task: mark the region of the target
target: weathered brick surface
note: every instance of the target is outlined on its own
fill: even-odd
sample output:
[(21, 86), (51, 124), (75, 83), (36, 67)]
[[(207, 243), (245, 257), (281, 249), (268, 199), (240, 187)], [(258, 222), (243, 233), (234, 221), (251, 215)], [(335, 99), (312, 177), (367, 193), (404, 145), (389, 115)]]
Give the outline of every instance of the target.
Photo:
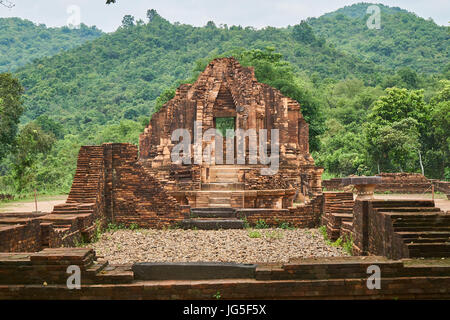
[[(135, 281), (129, 265), (105, 267), (105, 263), (95, 261), (95, 253), (88, 249), (48, 249), (36, 254), (0, 254), (0, 299), (213, 299), (218, 290), (223, 299), (385, 299), (414, 299), (435, 298), (446, 299), (450, 298), (450, 264), (441, 260), (422, 263), (418, 261), (414, 262), (393, 261), (380, 257), (350, 257), (294, 259), (284, 264), (258, 264), (254, 275), (246, 279), (177, 280), (145, 281)], [(82, 273), (81, 280), (82, 286), (81, 290), (69, 290), (66, 286), (67, 275), (66, 270), (68, 265), (79, 265)], [(381, 270), (381, 290), (370, 290), (367, 286), (367, 268), (371, 265), (378, 265)], [(23, 270), (19, 274), (17, 268)]]
[(360, 201), (355, 201), (353, 226), (354, 238), (354, 254), (363, 255), (381, 255), (395, 259), (414, 257), (450, 257), (450, 252), (450, 215), (444, 213), (434, 206), (434, 202), (429, 200), (376, 200)]
[(20, 224), (0, 224), (0, 252), (31, 252), (40, 250), (41, 246), (41, 232), (40, 225), (38, 219), (32, 219), (32, 218), (27, 221)]
[[(302, 195), (312, 197), (321, 193), (321, 176), (323, 169), (314, 166), (314, 161), (309, 152), (309, 130), (300, 110), (300, 105), (295, 101), (282, 95), (281, 92), (267, 85), (257, 82), (253, 68), (242, 67), (234, 58), (214, 59), (207, 67), (194, 84), (183, 84), (177, 90), (174, 98), (153, 115), (150, 123), (140, 137), (140, 159), (147, 168), (153, 170), (156, 177), (164, 180), (171, 191), (190, 191), (201, 190), (201, 184), (219, 182), (212, 174), (215, 165), (194, 165), (178, 166), (173, 164), (170, 155), (176, 142), (171, 141), (172, 132), (176, 129), (183, 128), (187, 129), (191, 136), (191, 163), (194, 163), (194, 121), (202, 122), (202, 132), (215, 127), (216, 118), (232, 116), (235, 120), (235, 129), (255, 130), (254, 137), (258, 138), (260, 129), (279, 129), (280, 167), (276, 175), (264, 176), (260, 174), (261, 165), (249, 164), (247, 146), (245, 166), (238, 168), (238, 182), (242, 184), (244, 190), (262, 190), (295, 189)], [(183, 204), (187, 202), (194, 208), (197, 201), (196, 196), (180, 193), (176, 196)], [(202, 150), (215, 145), (214, 141), (202, 141)], [(289, 205), (283, 198), (284, 208), (292, 207), (292, 201)], [(274, 207), (273, 203), (269, 205), (263, 203), (263, 207)], [(258, 203), (252, 204), (258, 207)]]
[[(431, 194), (432, 188), (431, 190), (432, 181), (427, 179), (426, 177), (420, 174), (414, 173), (383, 173), (376, 175), (382, 177), (381, 183), (376, 185), (375, 192), (412, 193), (419, 193), (430, 192)], [(344, 190), (344, 186), (339, 178), (335, 178), (328, 180), (323, 180), (321, 185), (329, 191), (334, 190)]]
[(435, 190), (443, 193), (446, 194), (447, 197), (450, 201), (450, 182), (446, 181), (431, 180), (431, 181), (435, 187)]
[(109, 220), (128, 225), (134, 223), (143, 227), (160, 227), (175, 223), (183, 219), (186, 212), (175, 199), (169, 194), (160, 181), (159, 181), (137, 161), (138, 151), (136, 146), (128, 144), (104, 144), (105, 151), (107, 184), (104, 192), (107, 196), (106, 210)]
[[(353, 208), (354, 204), (353, 197), (353, 193), (343, 192), (324, 192), (323, 197), (323, 214), (321, 220), (321, 224), (327, 226), (327, 232), (328, 238), (334, 241), (335, 240), (344, 235), (342, 231), (342, 226), (343, 222), (353, 223)], [(347, 226), (348, 230), (352, 227)], [(349, 236), (347, 229), (347, 236)]]
[(237, 213), (239, 217), (243, 218), (245, 217), (249, 224), (253, 225), (257, 224), (259, 220), (263, 220), (267, 224), (271, 226), (279, 226), (283, 223), (289, 223), (289, 225), (301, 228), (313, 228), (319, 225), (320, 218), (322, 211), (322, 196), (315, 197), (308, 203), (285, 209), (255, 208), (238, 209)]

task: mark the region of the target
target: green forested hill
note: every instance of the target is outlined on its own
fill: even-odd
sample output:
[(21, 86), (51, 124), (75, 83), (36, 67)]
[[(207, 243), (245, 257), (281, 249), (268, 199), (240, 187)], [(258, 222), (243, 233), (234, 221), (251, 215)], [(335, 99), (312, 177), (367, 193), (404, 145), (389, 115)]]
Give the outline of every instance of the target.
[[(204, 28), (168, 22), (154, 11), (149, 11), (147, 23), (125, 16), (122, 26), (116, 31), (50, 57), (42, 57), (16, 70), (14, 76), (18, 77), (25, 90), (23, 98), (26, 110), (21, 119), (18, 141), (26, 142), (29, 152), (19, 145), (17, 151), (0, 161), (0, 190), (5, 189), (9, 192), (28, 192), (35, 186), (42, 191), (69, 191), (76, 162), (76, 156), (81, 145), (108, 142), (136, 142), (151, 114), (174, 94), (174, 89), (180, 82), (193, 80), (212, 58), (223, 55), (234, 55), (245, 65), (253, 65), (258, 79), (279, 89), (286, 95), (299, 101), (306, 119), (310, 124), (310, 144), (316, 163), (325, 167), (325, 177), (355, 174), (373, 174), (379, 171), (401, 171), (422, 172), (431, 178), (450, 179), (450, 96), (450, 70), (448, 66), (448, 36), (443, 35), (441, 27), (398, 8), (382, 7), (382, 30), (367, 30), (365, 12), (369, 4), (358, 4), (294, 26), (256, 30), (250, 27), (216, 25), (210, 21)], [(416, 35), (406, 34), (398, 18), (418, 30)], [(390, 104), (404, 110), (403, 116), (390, 115)], [(22, 154), (29, 154), (23, 161)]]
[(366, 23), (371, 14), (366, 14), (369, 3), (362, 3), (342, 8), (336, 11), (317, 18), (307, 19), (309, 23), (317, 34), (335, 44), (338, 49), (355, 55), (362, 59), (366, 58), (387, 68), (409, 67), (418, 72), (431, 73), (441, 72), (444, 67), (449, 68), (450, 60), (450, 33), (447, 27), (437, 25), (431, 19), (427, 20), (400, 8), (393, 8), (378, 4), (380, 11), (380, 29), (369, 29)]
[(156, 15), (151, 23), (146, 24), (125, 26), (114, 32), (74, 49), (49, 58), (43, 58), (19, 70), (17, 74), (26, 90), (26, 102), (27, 110), (24, 121), (29, 121), (43, 114), (48, 114), (64, 122), (66, 126), (78, 132), (92, 122), (101, 124), (122, 119), (136, 119), (138, 115), (149, 115), (154, 101), (165, 88), (174, 86), (177, 81), (190, 77), (196, 61), (241, 48), (258, 48), (273, 47), (295, 66), (296, 71), (314, 79), (342, 79), (352, 76), (365, 77), (367, 83), (375, 83), (381, 68), (370, 62), (366, 62), (337, 50), (330, 46), (322, 39), (313, 39), (303, 40), (293, 35), (293, 28), (284, 29), (268, 28), (261, 30), (240, 27), (218, 28), (212, 23), (202, 28), (185, 25), (172, 24)]
[(79, 29), (71, 29), (67, 27), (57, 28), (47, 28), (44, 24), (37, 25), (30, 21), (18, 18), (0, 18), (0, 72), (12, 71), (19, 67), (31, 62), (37, 58), (51, 56), (61, 51), (70, 49), (78, 46), (88, 40), (94, 39), (102, 35), (101, 31), (94, 27), (88, 27), (82, 24)]

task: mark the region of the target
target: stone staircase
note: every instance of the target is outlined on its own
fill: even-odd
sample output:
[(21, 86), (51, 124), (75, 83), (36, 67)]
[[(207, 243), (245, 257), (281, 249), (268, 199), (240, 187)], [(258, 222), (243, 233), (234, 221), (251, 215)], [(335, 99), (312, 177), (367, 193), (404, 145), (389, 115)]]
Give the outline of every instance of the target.
[(238, 182), (239, 167), (228, 165), (219, 165), (217, 166), (211, 167), (210, 172), (210, 176), (211, 182), (230, 183), (238, 183), (239, 181)]
[(210, 183), (202, 183), (201, 190), (199, 193), (200, 200), (199, 202), (205, 206), (212, 208), (231, 208), (231, 199), (233, 191), (242, 190), (244, 189), (244, 184), (239, 182), (239, 167), (224, 165), (211, 167), (210, 172)]
[(95, 222), (97, 211), (97, 206), (99, 206), (100, 193), (103, 186), (102, 184), (104, 172), (104, 158), (102, 146), (85, 146), (80, 148), (77, 163), (77, 168), (69, 195), (65, 204), (55, 205), (51, 214), (46, 215), (41, 218), (41, 226), (43, 231), (42, 244), (43, 248), (52, 246), (50, 238), (50, 229), (58, 234), (62, 245), (71, 245), (75, 238), (82, 236), (88, 239), (96, 227)]
[(208, 207), (204, 208), (192, 208), (190, 218), (183, 220), (181, 226), (185, 229), (198, 229), (207, 230), (230, 229), (240, 229), (244, 228), (244, 222), (237, 218), (236, 211), (235, 209), (228, 207)]
[(394, 231), (403, 241), (409, 253), (409, 258), (420, 257), (450, 257), (450, 215), (443, 212), (438, 208), (434, 207), (434, 201), (422, 200), (424, 201), (394, 201), (384, 202), (382, 201), (373, 203), (374, 208), (380, 213), (390, 217)]
[(327, 226), (327, 235), (330, 240), (335, 241), (340, 237), (350, 237), (353, 229), (353, 210), (354, 202), (352, 193), (342, 192), (324, 192), (324, 212), (322, 216), (322, 225)]

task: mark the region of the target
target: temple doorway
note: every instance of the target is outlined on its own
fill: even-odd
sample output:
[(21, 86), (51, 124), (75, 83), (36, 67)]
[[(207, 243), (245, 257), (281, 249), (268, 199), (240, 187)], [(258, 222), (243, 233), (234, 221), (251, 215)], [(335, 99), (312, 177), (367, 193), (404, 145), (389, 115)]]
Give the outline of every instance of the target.
[[(236, 154), (236, 140), (235, 131), (236, 117), (214, 117), (214, 125), (216, 129), (223, 139), (222, 145), (223, 155), (223, 164), (231, 164), (235, 164)], [(230, 152), (230, 149), (227, 150), (227, 130), (228, 132), (228, 138), (233, 138), (233, 144), (231, 152), (232, 154), (232, 163), (229, 161), (227, 162), (227, 156)]]

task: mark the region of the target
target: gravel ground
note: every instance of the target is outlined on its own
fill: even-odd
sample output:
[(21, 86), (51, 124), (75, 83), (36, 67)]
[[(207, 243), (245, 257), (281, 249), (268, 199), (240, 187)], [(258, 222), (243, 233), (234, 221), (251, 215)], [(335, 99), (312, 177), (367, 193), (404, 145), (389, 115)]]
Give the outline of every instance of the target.
[(88, 245), (96, 251), (98, 256), (102, 256), (112, 264), (118, 264), (140, 262), (193, 262), (197, 261), (208, 262), (266, 263), (271, 262), (287, 262), (290, 258), (299, 257), (322, 257), (343, 256), (347, 255), (342, 248), (328, 245), (324, 240), (318, 229), (301, 229), (285, 230), (281, 229), (237, 230), (183, 230), (179, 229), (171, 230), (142, 229), (133, 231), (129, 230), (120, 230), (103, 234), (98, 242)]

